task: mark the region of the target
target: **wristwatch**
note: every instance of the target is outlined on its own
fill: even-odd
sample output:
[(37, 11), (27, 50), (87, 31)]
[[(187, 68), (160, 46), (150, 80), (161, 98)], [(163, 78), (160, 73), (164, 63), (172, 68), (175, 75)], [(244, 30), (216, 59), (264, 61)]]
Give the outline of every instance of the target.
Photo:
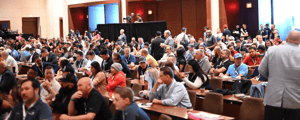
[(51, 87), (49, 87), (48, 90), (49, 91), (53, 88)]

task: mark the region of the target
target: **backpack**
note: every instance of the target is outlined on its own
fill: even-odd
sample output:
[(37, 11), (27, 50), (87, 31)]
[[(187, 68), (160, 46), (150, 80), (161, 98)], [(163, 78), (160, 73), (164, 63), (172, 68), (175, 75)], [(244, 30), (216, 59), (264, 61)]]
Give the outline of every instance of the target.
[(180, 44), (182, 44), (187, 51), (188, 40), (186, 39), (185, 38), (186, 34), (184, 34), (184, 36), (180, 42)]

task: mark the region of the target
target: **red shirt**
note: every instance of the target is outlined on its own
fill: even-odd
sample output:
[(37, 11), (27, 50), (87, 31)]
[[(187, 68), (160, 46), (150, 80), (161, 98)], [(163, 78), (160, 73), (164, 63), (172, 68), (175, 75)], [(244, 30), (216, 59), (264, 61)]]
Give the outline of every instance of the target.
[(240, 53), (235, 50), (232, 52), (231, 53), (231, 54), (233, 58), (235, 54), (238, 53)]
[(107, 81), (108, 83), (106, 87), (107, 91), (115, 93), (113, 92), (115, 92), (115, 88), (119, 85), (122, 87), (126, 87), (126, 81), (125, 74), (121, 71), (119, 72), (114, 76), (110, 77), (109, 77)]
[(243, 61), (243, 63), (251, 66), (252, 65), (260, 65), (260, 61), (259, 57), (255, 57), (255, 59), (251, 59), (253, 58), (249, 55), (245, 57)]

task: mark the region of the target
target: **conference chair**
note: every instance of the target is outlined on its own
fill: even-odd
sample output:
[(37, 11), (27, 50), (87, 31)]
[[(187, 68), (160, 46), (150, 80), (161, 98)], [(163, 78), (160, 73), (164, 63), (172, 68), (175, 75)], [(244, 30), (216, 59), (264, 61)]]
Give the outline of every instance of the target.
[(158, 120), (172, 120), (172, 118), (164, 114), (161, 114)]
[(135, 96), (138, 96), (139, 98), (139, 91), (141, 91), (143, 86), (139, 84), (133, 84), (132, 89), (134, 92)]
[(115, 113), (116, 109), (114, 104), (112, 103), (110, 106), (110, 110), (113, 116)]
[(19, 71), (18, 75), (19, 73), (19, 75), (23, 74), (27, 74), (27, 72), (30, 68), (31, 67), (21, 65), (19, 68), (20, 68)]
[(76, 72), (75, 75), (77, 76), (78, 80), (82, 78), (83, 77), (83, 73), (80, 73)]
[(208, 112), (218, 114), (222, 114), (223, 112), (223, 103), (224, 103), (223, 99), (223, 95), (219, 93), (208, 92), (210, 93), (206, 93), (205, 98), (202, 105), (202, 110)]
[(188, 91), (189, 96), (190, 100), (190, 101), (192, 104), (193, 109), (195, 109), (196, 103), (196, 92), (192, 91)]
[(130, 80), (126, 80), (126, 87), (131, 87), (131, 81)]
[(264, 119), (265, 109), (264, 111), (263, 99), (261, 98), (250, 97), (246, 97), (243, 102), (240, 109), (239, 118), (241, 120), (262, 120)]
[(215, 79), (213, 78), (209, 80), (209, 82), (211, 85), (214, 91), (215, 90), (218, 88), (222, 89), (223, 83), (222, 79)]
[(253, 73), (255, 69), (248, 69), (248, 79), (250, 79), (250, 78)]

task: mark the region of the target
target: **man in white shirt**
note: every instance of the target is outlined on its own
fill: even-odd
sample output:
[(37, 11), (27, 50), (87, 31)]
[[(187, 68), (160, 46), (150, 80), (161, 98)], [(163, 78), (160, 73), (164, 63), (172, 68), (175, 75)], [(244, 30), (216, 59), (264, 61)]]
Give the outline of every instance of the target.
[(257, 43), (257, 47), (261, 45), (265, 45), (265, 41), (264, 43), (263, 39), (261, 35), (257, 35), (258, 42)]
[(167, 57), (170, 55), (174, 55), (174, 53), (172, 53), (172, 50), (170, 46), (167, 46), (166, 48), (166, 52), (163, 56), (158, 62), (159, 64), (163, 62), (167, 61)]
[[(187, 29), (184, 27), (182, 29), (182, 33), (181, 33), (176, 37), (177, 45), (178, 47), (180, 45), (180, 41), (184, 39), (183, 38), (189, 42), (188, 36), (186, 34)], [(186, 45), (185, 47), (187, 47)]]
[(102, 58), (95, 54), (93, 50), (89, 50), (86, 55), (89, 60), (85, 67), (86, 69), (90, 70), (91, 64), (92, 62), (97, 61), (100, 65), (100, 67), (102, 67), (101, 64), (103, 60)]
[(18, 65), (15, 59), (11, 56), (5, 51), (3, 51), (2, 50), (1, 55), (3, 58), (5, 62), (5, 66), (11, 70), (13, 72), (18, 73)]
[[(47, 66), (45, 69), (45, 77), (44, 81), (41, 85), (40, 96), (41, 100), (45, 103), (48, 103), (49, 105), (50, 102), (58, 92), (61, 87), (61, 86), (58, 81), (54, 78), (54, 71), (52, 66)], [(55, 92), (56, 93), (52, 93), (51, 90), (52, 88)]]

